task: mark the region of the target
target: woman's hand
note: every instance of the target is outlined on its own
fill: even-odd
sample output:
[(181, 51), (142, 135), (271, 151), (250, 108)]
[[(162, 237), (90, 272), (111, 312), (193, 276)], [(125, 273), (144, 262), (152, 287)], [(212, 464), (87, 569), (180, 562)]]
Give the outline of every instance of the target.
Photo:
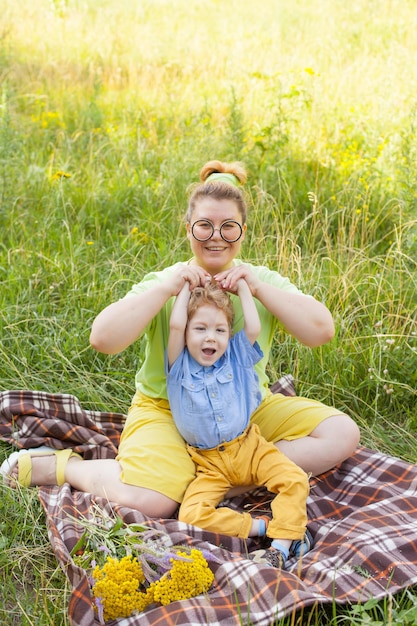
[(257, 290), (260, 288), (261, 282), (256, 275), (252, 272), (250, 268), (244, 264), (242, 264), (217, 273), (219, 274), (214, 275), (214, 279), (218, 282), (220, 287), (225, 290), (232, 293), (237, 293), (239, 280), (244, 279), (247, 284), (248, 285), (252, 295), (256, 297)]
[(211, 275), (198, 265), (187, 265), (179, 268), (175, 274), (171, 278), (171, 288), (172, 290), (171, 295), (176, 296), (180, 293), (185, 283), (188, 282), (190, 291), (192, 291), (195, 287), (204, 286), (212, 279)]

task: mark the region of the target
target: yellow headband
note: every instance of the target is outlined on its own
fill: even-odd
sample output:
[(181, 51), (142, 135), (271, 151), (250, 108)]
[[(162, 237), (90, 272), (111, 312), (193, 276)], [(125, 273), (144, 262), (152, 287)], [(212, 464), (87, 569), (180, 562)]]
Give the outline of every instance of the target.
[(227, 182), (225, 183), (231, 184), (237, 187), (241, 185), (238, 179), (234, 174), (230, 173), (225, 173), (215, 172), (210, 174), (207, 178), (205, 182), (214, 181)]

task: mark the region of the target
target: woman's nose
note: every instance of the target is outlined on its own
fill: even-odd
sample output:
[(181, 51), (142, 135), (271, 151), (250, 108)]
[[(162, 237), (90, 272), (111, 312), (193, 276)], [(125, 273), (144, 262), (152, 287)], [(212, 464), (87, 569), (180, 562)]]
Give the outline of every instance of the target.
[(222, 239), (221, 236), (220, 232), (220, 228), (214, 228), (213, 226), (213, 232), (210, 238), (211, 239)]

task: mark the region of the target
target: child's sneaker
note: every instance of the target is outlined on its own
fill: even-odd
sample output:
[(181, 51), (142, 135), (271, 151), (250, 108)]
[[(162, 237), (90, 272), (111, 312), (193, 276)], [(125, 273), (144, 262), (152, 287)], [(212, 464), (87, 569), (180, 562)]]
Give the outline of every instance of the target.
[(294, 540), (291, 545), (290, 550), (290, 556), (294, 556), (298, 558), (302, 557), (314, 547), (314, 541), (310, 532), (307, 528), (304, 536), (302, 540)]
[(259, 563), (274, 567), (278, 569), (284, 569), (285, 564), (287, 557), (283, 552), (271, 547), (264, 550), (257, 550), (249, 554), (249, 558), (255, 562), (255, 563)]

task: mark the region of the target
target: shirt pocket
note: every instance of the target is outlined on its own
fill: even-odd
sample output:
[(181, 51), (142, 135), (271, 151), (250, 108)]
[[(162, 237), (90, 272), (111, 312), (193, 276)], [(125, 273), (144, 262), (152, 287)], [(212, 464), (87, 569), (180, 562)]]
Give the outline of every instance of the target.
[(227, 408), (228, 412), (233, 411), (235, 406), (240, 406), (239, 395), (239, 390), (236, 388), (239, 378), (235, 376), (233, 370), (230, 368), (219, 372), (216, 378), (218, 385), (219, 392), (221, 395), (223, 401), (223, 405)]
[(203, 382), (196, 382), (183, 380), (181, 383), (181, 399), (184, 412), (194, 414), (207, 409), (207, 404), (205, 386)]

